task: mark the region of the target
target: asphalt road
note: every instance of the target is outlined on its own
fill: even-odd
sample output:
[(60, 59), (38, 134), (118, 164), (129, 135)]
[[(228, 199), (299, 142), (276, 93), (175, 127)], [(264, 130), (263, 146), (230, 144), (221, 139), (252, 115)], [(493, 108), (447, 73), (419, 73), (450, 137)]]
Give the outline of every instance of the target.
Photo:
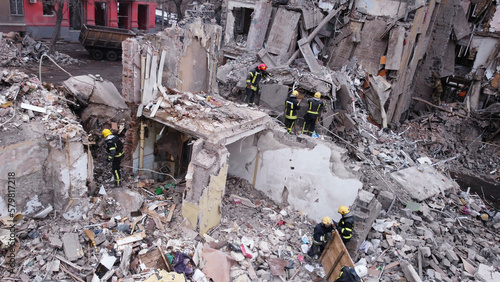
[[(93, 60), (88, 52), (84, 48), (83, 46), (77, 43), (59, 43), (56, 49), (59, 52), (64, 53), (76, 59), (80, 60), (83, 64), (76, 64), (60, 66), (73, 76), (91, 74), (95, 75), (98, 74), (105, 79), (113, 83), (120, 92), (122, 88), (122, 64), (121, 60), (115, 61), (105, 61), (107, 60), (97, 61)], [(49, 60), (44, 59), (42, 65), (42, 81), (56, 84), (60, 84), (71, 76), (60, 69)], [(22, 71), (33, 75), (39, 76), (39, 64), (32, 64)]]

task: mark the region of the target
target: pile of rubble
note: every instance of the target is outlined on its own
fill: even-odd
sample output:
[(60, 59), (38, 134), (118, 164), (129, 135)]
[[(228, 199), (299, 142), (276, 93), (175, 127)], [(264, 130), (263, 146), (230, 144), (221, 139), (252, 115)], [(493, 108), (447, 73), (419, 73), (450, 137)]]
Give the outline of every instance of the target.
[(0, 72), (0, 130), (7, 131), (18, 128), (24, 123), (39, 122), (45, 126), (44, 134), (46, 139), (49, 140), (52, 147), (58, 146), (60, 142), (60, 137), (64, 139), (68, 138), (72, 141), (82, 140), (86, 134), (81, 125), (78, 118), (69, 108), (64, 97), (64, 92), (54, 87), (50, 84), (43, 86), (37, 78), (15, 70), (2, 69)]
[[(7, 34), (0, 33), (0, 67), (19, 67), (24, 66), (30, 63), (35, 63), (39, 61), (43, 54), (48, 54), (49, 46), (41, 41), (37, 41), (26, 35), (24, 38), (20, 38), (18, 33), (11, 32)], [(54, 54), (49, 55), (49, 57), (57, 63), (62, 65), (81, 64), (83, 63), (79, 60), (74, 58), (66, 54), (55, 51)]]
[(441, 281), (498, 281), (500, 274), (498, 266), (500, 259), (499, 237), (500, 223), (500, 213), (486, 215), (486, 207), (479, 196), (461, 192), (457, 195), (453, 193), (441, 196), (437, 196), (421, 203), (410, 202), (407, 206), (388, 213), (383, 212), (373, 225), (373, 229), (369, 234), (367, 239), (360, 248), (364, 252), (363, 259), (369, 264), (369, 275), (378, 279), (365, 279), (365, 281), (396, 281), (404, 277), (409, 281)]

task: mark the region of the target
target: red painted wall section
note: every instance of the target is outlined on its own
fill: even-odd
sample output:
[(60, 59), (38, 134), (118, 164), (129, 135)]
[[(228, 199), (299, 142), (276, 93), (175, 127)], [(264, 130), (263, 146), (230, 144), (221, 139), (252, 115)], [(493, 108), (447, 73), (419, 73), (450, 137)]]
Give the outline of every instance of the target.
[(108, 26), (111, 27), (118, 27), (118, 12), (117, 1), (110, 1), (108, 5), (109, 5), (107, 10), (108, 20)]
[(148, 19), (148, 23), (149, 23), (148, 27), (151, 28), (155, 28), (156, 26), (155, 18), (156, 16), (156, 3), (154, 3), (150, 2), (148, 12), (149, 12)]
[[(55, 26), (56, 18), (55, 14), (52, 16), (43, 16), (43, 5), (41, 1), (37, 1), (37, 3), (29, 3), (29, 0), (25, 0), (24, 2), (25, 18), (25, 22), (27, 26)], [(62, 27), (69, 27), (69, 16), (67, 6), (65, 3), (64, 9), (63, 20), (61, 24)]]
[[(56, 16), (43, 16), (43, 6), (42, 1), (38, 0), (36, 4), (29, 3), (29, 0), (24, 0), (25, 16), (25, 21), (27, 26), (55, 26)], [(138, 29), (138, 5), (148, 5), (148, 28), (156, 28), (155, 19), (155, 15), (156, 3), (150, 2), (130, 2), (131, 15), (130, 19), (131, 23), (130, 25), (132, 29)], [(95, 25), (95, 4), (96, 0), (88, 0), (83, 3), (84, 13), (84, 18), (83, 20), (84, 24)], [(108, 21), (107, 25), (111, 27), (118, 27), (118, 10), (117, 1), (108, 1), (107, 16)], [(69, 27), (69, 12), (67, 8), (67, 2), (64, 8), (62, 27)]]
[(139, 2), (132, 2), (132, 6), (131, 27), (133, 29), (137, 29), (138, 27), (138, 8)]
[(86, 0), (88, 1), (84, 1), (84, 7), (83, 5), (84, 12), (84, 16), (83, 23), (86, 24), (91, 25), (95, 25), (95, 11), (94, 0)]

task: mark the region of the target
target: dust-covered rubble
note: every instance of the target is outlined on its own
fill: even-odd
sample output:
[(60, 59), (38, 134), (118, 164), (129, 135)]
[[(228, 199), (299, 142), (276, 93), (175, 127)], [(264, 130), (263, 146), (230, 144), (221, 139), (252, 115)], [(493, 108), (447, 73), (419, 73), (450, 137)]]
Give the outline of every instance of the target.
[(36, 41), (27, 35), (21, 38), (19, 34), (14, 32), (12, 32), (5, 34), (0, 32), (0, 67), (23, 67), (30, 63), (35, 63), (39, 61), (43, 55), (47, 55), (58, 64), (66, 65), (77, 64), (82, 64), (83, 62), (66, 54), (55, 51), (54, 54), (48, 55), (49, 47), (48, 45), (40, 41)]

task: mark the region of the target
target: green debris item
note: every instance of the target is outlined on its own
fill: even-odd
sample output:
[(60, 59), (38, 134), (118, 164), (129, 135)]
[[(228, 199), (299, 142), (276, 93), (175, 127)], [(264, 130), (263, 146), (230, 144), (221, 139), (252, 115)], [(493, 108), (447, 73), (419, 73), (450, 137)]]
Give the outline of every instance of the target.
[(164, 185), (165, 190), (166, 189), (175, 188), (175, 183), (168, 183)]
[(172, 255), (168, 253), (166, 254), (168, 261), (169, 259), (170, 264), (173, 264), (174, 255), (173, 257)]
[(413, 202), (409, 202), (406, 207), (406, 208), (411, 210), (413, 212), (419, 211), (421, 207), (422, 206), (418, 203)]
[(163, 188), (159, 187), (157, 187), (156, 190), (156, 195), (161, 195), (163, 192)]

